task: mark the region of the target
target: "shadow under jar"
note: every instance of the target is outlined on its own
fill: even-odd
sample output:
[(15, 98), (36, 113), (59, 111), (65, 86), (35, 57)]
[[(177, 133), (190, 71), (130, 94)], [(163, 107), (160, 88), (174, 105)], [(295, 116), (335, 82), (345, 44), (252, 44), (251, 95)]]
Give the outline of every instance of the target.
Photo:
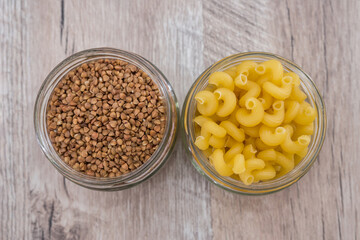
[[(178, 114), (179, 116), (178, 103), (175, 94), (170, 84), (160, 70), (150, 62), (142, 57), (133, 53), (111, 48), (98, 48), (96, 49), (91, 49), (79, 52), (69, 57), (56, 66), (47, 76), (40, 89), (36, 100), (34, 112), (34, 123), (36, 136), (42, 150), (48, 159), (59, 172), (68, 179), (75, 183), (87, 188), (96, 190), (113, 191), (125, 189), (131, 187), (144, 181), (155, 174), (164, 164), (170, 155), (175, 143), (178, 129)], [(100, 177), (90, 176), (75, 170), (62, 160), (52, 144), (49, 134), (49, 130), (47, 124), (47, 114), (48, 104), (52, 95), (53, 91), (61, 80), (71, 71), (86, 63), (94, 62), (101, 59), (120, 60), (126, 62), (135, 66), (147, 74), (158, 88), (164, 104), (166, 121), (163, 137), (157, 148), (150, 158), (137, 168), (129, 172), (119, 176), (110, 178), (108, 177)]]
[[(183, 105), (182, 114), (182, 125), (184, 133), (184, 140), (193, 165), (197, 170), (201, 174), (216, 185), (226, 190), (238, 193), (250, 195), (259, 195), (271, 193), (281, 190), (295, 183), (303, 176), (307, 173), (315, 161), (324, 141), (326, 129), (326, 115), (324, 103), (317, 88), (312, 80), (300, 67), (288, 60), (274, 54), (259, 52), (250, 52), (246, 53), (241, 53), (229, 56), (217, 62), (204, 71), (196, 80), (189, 90)], [(226, 70), (239, 64), (244, 61), (249, 60), (257, 62), (263, 62), (271, 59), (275, 59), (281, 62), (285, 72), (293, 72), (300, 76), (301, 82), (301, 88), (307, 96), (307, 100), (310, 104), (317, 112), (317, 116), (314, 122), (314, 132), (309, 145), (309, 150), (307, 154), (295, 168), (284, 176), (271, 180), (246, 185), (240, 181), (229, 177), (224, 177), (219, 174), (211, 164), (208, 159), (200, 149), (195, 144), (196, 137), (195, 134), (195, 125), (194, 120), (196, 112), (196, 101), (194, 97), (198, 92), (204, 89), (208, 84), (208, 78), (213, 72)]]

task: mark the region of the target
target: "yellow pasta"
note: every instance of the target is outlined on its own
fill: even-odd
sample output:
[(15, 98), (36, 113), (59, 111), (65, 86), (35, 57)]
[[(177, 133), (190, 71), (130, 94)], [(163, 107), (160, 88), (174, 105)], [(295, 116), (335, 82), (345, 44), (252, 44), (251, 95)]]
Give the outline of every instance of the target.
[(224, 155), (224, 158), (226, 162), (228, 162), (235, 157), (236, 153), (237, 154), (243, 153), (242, 152), (244, 148), (244, 144), (242, 143), (238, 143), (234, 144)]
[(243, 154), (237, 154), (233, 157), (232, 162), (232, 170), (234, 174), (240, 174), (244, 172), (245, 172), (246, 168), (245, 163), (245, 158)]
[(284, 100), (290, 96), (292, 89), (292, 77), (288, 76), (286, 76), (281, 79), (281, 87), (280, 87), (272, 82), (265, 82), (263, 85), (263, 89), (273, 97), (280, 100)]
[(294, 122), (298, 124), (305, 125), (307, 125), (313, 122), (315, 119), (317, 115), (316, 111), (315, 110), (309, 103), (305, 102), (303, 102), (302, 104), (301, 102), (300, 108), (298, 111), (298, 113), (294, 119)]
[(317, 110), (304, 100), (308, 97), (301, 89), (301, 79), (295, 72), (285, 72), (280, 62), (276, 60), (270, 60), (262, 63), (257, 63), (253, 61), (244, 61), (237, 66), (222, 71), (212, 73), (209, 77), (209, 85), (195, 95), (195, 99), (197, 103), (197, 115), (194, 119), (195, 131), (195, 145), (203, 152), (215, 169), (221, 176), (230, 177), (247, 185), (278, 178), (290, 172), (307, 155), (314, 130), (314, 121), (317, 116)]
[(245, 161), (245, 172), (239, 174), (241, 180), (245, 185), (249, 185), (253, 183), (254, 179), (254, 176), (252, 175), (252, 171), (262, 169), (265, 167), (265, 162), (261, 159), (256, 158), (252, 158)]
[(225, 143), (225, 147), (229, 148), (238, 143), (239, 142), (232, 138), (233, 137), (228, 136)]
[(255, 145), (257, 149), (261, 151), (263, 150), (272, 149), (273, 147), (274, 146), (270, 146), (264, 143), (260, 138), (256, 138), (255, 141)]
[(229, 166), (233, 167), (234, 165), (235, 156), (239, 154), (243, 155), (240, 153), (242, 152), (244, 148), (244, 144), (240, 143), (236, 144), (238, 145), (235, 145), (228, 150), (224, 155), (224, 159), (227, 164), (229, 164)]
[(295, 125), (295, 129), (292, 137), (296, 139), (300, 136), (303, 135), (313, 135), (314, 131), (314, 125), (315, 124), (311, 123), (306, 125), (301, 125), (297, 124)]
[(243, 107), (245, 106), (245, 102), (250, 98), (257, 98), (260, 94), (261, 90), (260, 86), (256, 83), (252, 81), (247, 80), (247, 76), (241, 74), (235, 79), (235, 83), (238, 88), (248, 91), (240, 98), (239, 103), (240, 106)]
[(259, 130), (259, 135), (262, 142), (269, 146), (275, 146), (279, 145), (284, 142), (287, 135), (286, 130), (284, 127), (278, 127), (274, 128), (266, 126), (267, 125), (262, 125)]
[(247, 137), (244, 142), (245, 146), (246, 145), (252, 144), (251, 145), (255, 146), (255, 142), (256, 138), (251, 137)]
[(203, 129), (208, 132), (216, 136), (217, 137), (222, 138), (226, 136), (226, 131), (225, 129), (214, 122), (212, 121), (208, 121), (203, 124), (202, 129)]
[(264, 115), (264, 111), (263, 106), (258, 99), (254, 98), (250, 98), (246, 100), (245, 104), (245, 108), (241, 108), (237, 111), (236, 116), (237, 121), (242, 125), (243, 125), (247, 127), (253, 127), (260, 123), (262, 120)]
[(220, 126), (224, 128), (226, 131), (228, 135), (229, 135), (237, 141), (239, 142), (243, 142), (245, 138), (244, 130), (240, 128), (237, 128), (237, 126), (231, 122), (229, 121), (222, 121), (220, 124)]
[(272, 114), (264, 112), (264, 117), (262, 121), (263, 124), (268, 126), (271, 127), (276, 127), (280, 125), (281, 125), (284, 120), (285, 114), (284, 106), (284, 102), (282, 101), (275, 101), (272, 106), (273, 113)]
[(228, 119), (228, 121), (232, 122), (234, 125), (238, 127), (240, 125), (238, 121), (236, 119), (236, 113), (238, 109), (240, 109), (239, 105), (236, 105), (235, 109), (234, 110), (230, 115)]
[(272, 105), (274, 100), (272, 96), (268, 93), (264, 91), (263, 90), (261, 97), (257, 98), (262, 102), (263, 106), (264, 110), (265, 110), (269, 109)]
[(254, 170), (252, 173), (254, 177), (254, 182), (256, 182), (268, 180), (273, 179), (276, 175), (276, 171), (274, 167), (270, 164), (266, 162), (264, 168), (260, 170)]
[(201, 128), (205, 122), (208, 121), (212, 121), (212, 120), (211, 118), (200, 115), (194, 118), (194, 122), (197, 123)]
[[(201, 132), (199, 136), (197, 138), (196, 136), (195, 144), (200, 150), (204, 150), (208, 149), (209, 145), (209, 140), (211, 136), (211, 134), (206, 127), (205, 129), (204, 127), (205, 123), (209, 122), (210, 123), (213, 121), (206, 121), (208, 122), (204, 122), (202, 127), (201, 128)], [(214, 124), (216, 124), (215, 122)]]
[(251, 137), (255, 138), (259, 137), (259, 130), (261, 125), (259, 125), (261, 124), (257, 125), (253, 127), (248, 127), (241, 125), (241, 128), (244, 130), (245, 134)]
[(299, 154), (306, 149), (309, 144), (311, 139), (310, 136), (306, 135), (301, 135), (303, 136), (298, 137), (296, 141), (294, 141), (291, 139), (292, 133), (293, 131), (291, 126), (289, 125), (285, 125), (284, 127), (286, 130), (286, 136), (284, 141), (280, 145), (283, 150), (284, 151), (288, 153), (297, 153)]
[(228, 73), (222, 72), (213, 72), (209, 77), (209, 84), (215, 85), (218, 88), (226, 88), (233, 92), (234, 89), (234, 84), (233, 79)]
[(292, 161), (292, 159), (287, 158), (285, 155), (273, 149), (270, 149), (259, 152), (257, 155), (257, 158), (267, 161), (273, 162), (281, 166), (281, 169), (279, 174), (277, 175), (283, 175), (290, 171), (294, 168), (294, 161)]
[(285, 110), (285, 115), (283, 123), (289, 123), (294, 120), (294, 119), (298, 113), (298, 112), (300, 108), (300, 103), (296, 101), (292, 100), (286, 100), (285, 102), (285, 106), (286, 112)]
[(257, 65), (258, 64), (253, 61), (244, 61), (238, 65), (236, 69), (237, 75), (244, 74), (242, 75), (248, 76), (252, 73), (251, 72), (255, 70), (255, 68)]
[(226, 141), (225, 137), (221, 138), (220, 138), (216, 136), (212, 135), (209, 139), (208, 141), (209, 145), (215, 148), (223, 148), (225, 145), (225, 141)]
[(222, 176), (231, 176), (233, 173), (232, 169), (225, 163), (224, 158), (224, 154), (222, 149), (216, 149), (209, 158), (213, 165), (216, 171)]
[(270, 78), (271, 81), (277, 85), (280, 85), (281, 81), (281, 80), (283, 77), (283, 67), (281, 63), (279, 61), (275, 60), (268, 60), (258, 65), (256, 69), (259, 70), (259, 67), (261, 72), (262, 68), (264, 69), (265, 73), (265, 74), (269, 74)]
[(204, 115), (205, 116), (209, 116), (214, 115), (218, 108), (218, 101), (214, 94), (214, 93), (205, 90), (199, 92), (195, 95), (195, 99), (197, 102), (197, 108), (200, 114)]
[(199, 135), (201, 136), (197, 136), (195, 142), (195, 144), (200, 150), (204, 150), (203, 151), (208, 149), (209, 147), (209, 139), (205, 138), (206, 137)]
[(217, 110), (216, 113), (219, 117), (225, 117), (231, 114), (234, 110), (235, 109), (237, 100), (235, 95), (234, 92), (226, 88), (218, 88), (218, 89), (214, 91), (214, 94), (218, 100), (222, 100), (219, 105)]
[(237, 75), (236, 67), (231, 67), (233, 68), (226, 69), (224, 72), (228, 74), (229, 74), (234, 80)]
[(304, 101), (307, 97), (307, 96), (302, 90), (301, 91), (299, 87), (294, 86), (291, 91), (291, 93), (288, 99), (290, 100), (294, 100), (299, 102), (300, 103)]
[(283, 77), (284, 75), (284, 77), (289, 76), (294, 80), (292, 82), (295, 87), (296, 87), (300, 86), (300, 82), (301, 82), (299, 77), (296, 73), (292, 72), (286, 72), (288, 73), (284, 73)]
[(243, 153), (243, 154), (246, 160), (247, 159), (255, 158), (255, 155), (257, 151), (254, 147), (253, 144), (249, 144), (245, 146), (242, 153)]
[(205, 150), (203, 150), (204, 155), (208, 158), (209, 158), (209, 157), (213, 152), (213, 148), (208, 148)]

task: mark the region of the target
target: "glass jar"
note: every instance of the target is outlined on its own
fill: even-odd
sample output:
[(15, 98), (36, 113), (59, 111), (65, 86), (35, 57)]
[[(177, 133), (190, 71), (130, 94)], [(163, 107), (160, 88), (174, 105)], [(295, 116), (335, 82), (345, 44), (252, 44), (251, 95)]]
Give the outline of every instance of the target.
[[(295, 183), (303, 176), (307, 173), (315, 161), (324, 141), (326, 129), (326, 115), (324, 103), (313, 81), (300, 67), (288, 60), (273, 54), (260, 52), (250, 52), (232, 55), (217, 62), (204, 71), (196, 80), (189, 90), (183, 105), (182, 114), (182, 125), (184, 133), (184, 138), (192, 163), (199, 173), (203, 175), (214, 184), (232, 192), (253, 195), (260, 195), (275, 192), (283, 189)], [(251, 60), (257, 62), (263, 62), (271, 59), (275, 59), (281, 62), (286, 72), (291, 71), (299, 75), (301, 82), (301, 87), (308, 97), (307, 101), (316, 109), (318, 117), (315, 120), (314, 134), (311, 141), (307, 155), (303, 159), (291, 172), (277, 179), (252, 184), (248, 186), (239, 181), (229, 177), (220, 176), (200, 149), (195, 146), (195, 131), (193, 119), (194, 119), (196, 110), (196, 103), (194, 96), (208, 85), (208, 78), (211, 73), (218, 71), (223, 71), (229, 68), (233, 67), (246, 60)]]
[[(34, 121), (36, 136), (42, 150), (48, 159), (59, 172), (68, 179), (77, 184), (90, 189), (111, 191), (125, 189), (131, 187), (144, 181), (153, 175), (163, 166), (170, 154), (174, 146), (178, 129), (178, 114), (179, 116), (178, 103), (175, 94), (169, 82), (160, 70), (150, 62), (142, 57), (136, 54), (112, 48), (98, 48), (83, 51), (75, 54), (67, 58), (55, 67), (46, 78), (40, 89), (36, 100), (34, 112)], [(62, 78), (71, 70), (85, 63), (100, 59), (106, 59), (117, 59), (125, 61), (136, 66), (149, 75), (158, 86), (165, 100), (165, 104), (167, 120), (164, 136), (159, 146), (150, 159), (137, 169), (121, 176), (112, 178), (102, 178), (90, 176), (79, 172), (73, 169), (62, 160), (53, 147), (48, 134), (46, 122), (46, 114), (48, 102), (53, 90)]]

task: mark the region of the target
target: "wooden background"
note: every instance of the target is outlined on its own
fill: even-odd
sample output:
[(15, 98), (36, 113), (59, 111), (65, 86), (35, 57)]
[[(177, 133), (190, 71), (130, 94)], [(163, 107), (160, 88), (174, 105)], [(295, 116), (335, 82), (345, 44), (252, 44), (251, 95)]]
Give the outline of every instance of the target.
[[(360, 1), (353, 0), (293, 1), (215, 1), (176, 0), (172, 1), (72, 1), (68, 0), (52, 1), (0, 0), (0, 239), (328, 239), (360, 239), (360, 80)], [(173, 156), (162, 170), (147, 182), (128, 190), (108, 193), (87, 190), (64, 179), (45, 158), (36, 142), (33, 127), (33, 109), (35, 97), (42, 82), (51, 69), (64, 58), (80, 50), (101, 46), (113, 47), (138, 53), (157, 65), (172, 83), (181, 104), (190, 85), (203, 70), (215, 61), (231, 54), (247, 51), (266, 51), (276, 53), (297, 63), (312, 76), (323, 96), (327, 107), (328, 121), (327, 137), (318, 161), (302, 180), (288, 189), (267, 196), (255, 197), (232, 194), (213, 185), (197, 173), (185, 155), (182, 144), (178, 143)]]

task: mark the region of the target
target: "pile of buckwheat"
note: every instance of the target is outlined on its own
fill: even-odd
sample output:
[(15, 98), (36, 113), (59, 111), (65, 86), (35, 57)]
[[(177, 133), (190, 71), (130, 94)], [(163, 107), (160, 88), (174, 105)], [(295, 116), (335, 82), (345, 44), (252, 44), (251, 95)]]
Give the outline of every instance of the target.
[(164, 101), (158, 87), (147, 74), (135, 66), (124, 61), (111, 59), (101, 59), (93, 62), (83, 64), (79, 67), (69, 72), (59, 83), (54, 90), (48, 104), (47, 115), (47, 124), (48, 132), (54, 148), (64, 162), (76, 170), (92, 176), (101, 177), (116, 177), (136, 169), (148, 160), (158, 147), (163, 137), (166, 121)]

